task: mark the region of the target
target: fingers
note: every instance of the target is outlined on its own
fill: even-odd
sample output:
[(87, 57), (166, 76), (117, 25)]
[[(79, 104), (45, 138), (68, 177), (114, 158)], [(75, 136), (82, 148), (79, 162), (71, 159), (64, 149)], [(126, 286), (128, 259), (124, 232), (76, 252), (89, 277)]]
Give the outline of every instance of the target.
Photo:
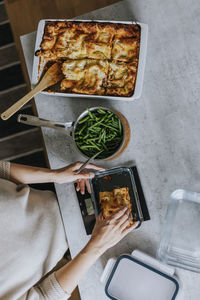
[(80, 190), (81, 194), (85, 194), (85, 183), (82, 179), (80, 182)]
[(86, 180), (85, 183), (88, 193), (92, 194), (91, 193), (91, 190), (89, 182), (89, 180)]
[(76, 191), (80, 191), (81, 190), (82, 192), (81, 193), (83, 192), (83, 194), (85, 193), (85, 189), (84, 187), (84, 192), (83, 189), (83, 183), (85, 187), (86, 185), (86, 187), (89, 194), (90, 193), (91, 195), (91, 190), (89, 180), (83, 180), (85, 179), (79, 180), (80, 179), (76, 180), (77, 185), (76, 187)]
[(124, 228), (122, 232), (123, 236), (125, 236), (134, 229), (138, 226), (139, 222), (137, 221), (138, 222), (134, 222), (131, 226), (127, 228), (127, 227)]
[(71, 164), (71, 167), (73, 171), (74, 171), (81, 167), (83, 163), (81, 162), (78, 162)]
[[(130, 221), (129, 218), (124, 221), (124, 222), (120, 225), (120, 229), (123, 234), (123, 232), (126, 228), (128, 229), (129, 228), (128, 226), (130, 225)], [(127, 228), (128, 227), (128, 228)]]
[(90, 164), (86, 165), (85, 169), (92, 169), (102, 171), (106, 170), (105, 169), (101, 167), (94, 164), (88, 163)]
[(128, 209), (127, 206), (122, 207), (119, 211), (118, 211), (115, 213), (110, 217), (109, 218), (109, 219), (114, 221), (118, 219), (124, 215), (124, 214), (127, 210)]
[(131, 226), (132, 226), (132, 229), (138, 228), (136, 227), (139, 225), (139, 221), (134, 222)]
[(97, 220), (102, 221), (104, 220), (102, 212), (98, 215)]
[(104, 221), (103, 214), (101, 213), (97, 216), (96, 221), (96, 225), (97, 225), (103, 221)]
[(126, 223), (127, 219), (129, 223), (130, 221), (130, 217), (129, 210), (125, 210), (124, 214), (118, 219), (118, 223), (116, 224), (120, 227), (123, 223), (124, 224), (125, 221)]
[(75, 181), (77, 182), (76, 191), (80, 191), (80, 181), (79, 180)]
[[(85, 169), (92, 169), (100, 171), (106, 170), (105, 169), (99, 166), (93, 164), (90, 164), (86, 165)], [(83, 164), (83, 162), (77, 162), (73, 164), (72, 165), (72, 170), (74, 171), (81, 167)]]
[(121, 232), (123, 238), (123, 236), (124, 236), (134, 229), (138, 226), (138, 222), (134, 222), (131, 226), (130, 223), (130, 214), (129, 210), (127, 206), (124, 207), (114, 214), (109, 218), (106, 219), (106, 221), (110, 224), (114, 224), (115, 228)]
[(82, 171), (78, 174), (75, 174), (73, 175), (76, 180), (79, 180), (84, 179), (84, 180), (93, 178), (95, 175), (93, 172), (88, 172)]

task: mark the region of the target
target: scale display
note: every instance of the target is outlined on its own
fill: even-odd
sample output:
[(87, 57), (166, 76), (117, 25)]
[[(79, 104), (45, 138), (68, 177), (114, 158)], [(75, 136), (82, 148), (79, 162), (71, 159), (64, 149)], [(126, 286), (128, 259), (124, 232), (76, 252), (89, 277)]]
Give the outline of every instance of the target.
[(86, 211), (87, 209), (87, 213), (90, 217), (90, 215), (94, 215), (94, 209), (93, 205), (92, 200), (91, 198), (88, 198), (83, 201), (85, 201)]
[[(93, 204), (91, 197), (91, 196), (86, 190), (84, 195), (81, 194), (80, 191), (76, 191), (79, 204), (83, 220), (85, 228), (87, 235), (89, 235), (91, 234), (95, 224), (96, 220)], [(76, 182), (75, 184), (75, 190), (76, 188)]]

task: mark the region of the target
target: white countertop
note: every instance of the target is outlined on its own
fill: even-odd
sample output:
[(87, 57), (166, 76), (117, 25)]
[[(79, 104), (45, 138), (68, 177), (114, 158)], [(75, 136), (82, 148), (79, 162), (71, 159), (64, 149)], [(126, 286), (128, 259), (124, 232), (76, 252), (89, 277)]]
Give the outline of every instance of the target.
[[(85, 108), (101, 104), (118, 110), (126, 116), (132, 127), (132, 134), (131, 141), (125, 153), (119, 158), (111, 162), (104, 163), (105, 167), (124, 165), (132, 165), (136, 161), (152, 220), (142, 224), (141, 228), (129, 234), (126, 238), (113, 248), (108, 251), (89, 271), (79, 285), (82, 300), (102, 300), (107, 299), (99, 279), (104, 266), (108, 258), (125, 253), (131, 253), (133, 249), (137, 248), (155, 257), (159, 243), (162, 226), (165, 215), (170, 194), (177, 188), (183, 188), (193, 191), (200, 192), (200, 103), (200, 51), (200, 0), (170, 0), (166, 1), (156, 0), (149, 1), (143, 0), (127, 0), (93, 12), (83, 16), (87, 19), (128, 20), (139, 21), (149, 25), (149, 33), (147, 57), (142, 97), (134, 102), (125, 102), (102, 100), (73, 99), (62, 97), (53, 97), (40, 94), (35, 97), (36, 106), (40, 117), (63, 122), (74, 120)], [(88, 241), (85, 231), (73, 184), (55, 185), (68, 241), (73, 258)], [(73, 148), (70, 138), (59, 132), (52, 129), (42, 129), (46, 148), (51, 168), (58, 168), (82, 158)], [(177, 273), (182, 284), (182, 291), (176, 299), (183, 300), (195, 300), (200, 299), (200, 274), (178, 269)], [(22, 36), (22, 44), (29, 74), (31, 74), (34, 51), (35, 33)]]

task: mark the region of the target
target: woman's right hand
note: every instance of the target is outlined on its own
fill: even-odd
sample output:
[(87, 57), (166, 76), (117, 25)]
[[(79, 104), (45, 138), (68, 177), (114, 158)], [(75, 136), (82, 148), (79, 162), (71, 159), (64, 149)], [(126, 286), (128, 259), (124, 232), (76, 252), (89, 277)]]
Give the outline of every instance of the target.
[(95, 226), (93, 230), (91, 238), (89, 243), (101, 254), (102, 254), (108, 249), (116, 244), (131, 231), (138, 226), (138, 222), (135, 222), (133, 225), (129, 226), (130, 222), (130, 215), (128, 207), (124, 207), (111, 216), (105, 219), (103, 217), (101, 213), (97, 218)]
[(54, 273), (59, 284), (64, 290), (70, 294), (84, 275), (97, 259), (109, 248), (113, 246), (118, 242), (126, 235), (137, 226), (137, 222), (130, 227), (129, 226), (129, 211), (126, 206), (116, 213), (111, 216), (111, 217), (104, 219), (101, 214), (98, 216), (91, 238), (89, 242), (74, 259)]

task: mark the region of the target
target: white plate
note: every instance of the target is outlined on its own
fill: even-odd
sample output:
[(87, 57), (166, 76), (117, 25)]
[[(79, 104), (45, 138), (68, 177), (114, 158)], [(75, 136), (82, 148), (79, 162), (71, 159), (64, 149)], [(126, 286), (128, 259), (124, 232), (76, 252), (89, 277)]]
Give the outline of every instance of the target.
[[(64, 93), (56, 92), (52, 93), (46, 92), (41, 92), (48, 95), (56, 96), (73, 97), (96, 98), (101, 98), (115, 100), (132, 100), (140, 98), (142, 91), (143, 82), (145, 66), (146, 58), (147, 47), (148, 29), (148, 25), (142, 23), (136, 22), (121, 21), (93, 20), (94, 21), (89, 20), (59, 19), (45, 19), (39, 21), (37, 32), (35, 47), (35, 51), (40, 49), (40, 45), (42, 40), (44, 29), (45, 23), (48, 21), (70, 21), (93, 22), (106, 22), (111, 23), (132, 24), (136, 24), (140, 25), (141, 29), (140, 46), (139, 59), (137, 75), (134, 93), (131, 97), (125, 97), (107, 96), (91, 95), (71, 93)], [(42, 72), (42, 67), (39, 68), (39, 58), (36, 56), (34, 56), (33, 65), (33, 69), (31, 83), (33, 89), (38, 82), (38, 81)]]

